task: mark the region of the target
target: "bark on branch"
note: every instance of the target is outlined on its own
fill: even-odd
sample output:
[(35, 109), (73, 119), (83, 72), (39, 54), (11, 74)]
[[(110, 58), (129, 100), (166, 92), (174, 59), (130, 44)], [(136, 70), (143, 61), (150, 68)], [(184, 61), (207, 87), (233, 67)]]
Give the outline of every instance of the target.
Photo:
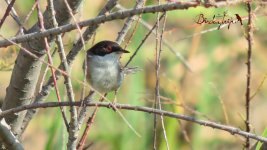
[[(149, 6), (137, 9), (129, 9), (112, 13), (108, 15), (104, 15), (91, 19), (79, 22), (78, 24), (81, 28), (87, 26), (95, 25), (103, 23), (109, 21), (111, 21), (119, 19), (124, 19), (131, 16), (148, 13), (162, 12), (175, 10), (179, 10), (186, 9), (194, 7), (201, 6), (208, 8), (209, 7), (220, 7), (232, 5), (234, 5), (244, 2), (241, 0), (237, 0), (235, 1), (226, 2), (224, 1), (215, 3), (207, 5), (205, 3), (191, 2), (175, 2), (159, 5)], [(76, 24), (66, 24), (68, 25), (59, 26), (58, 28), (54, 28), (47, 30), (43, 32), (37, 32), (21, 36), (15, 37), (8, 39), (16, 43), (19, 43), (29, 41), (37, 38), (44, 37), (48, 37), (52, 35), (55, 35), (63, 33), (68, 32), (77, 28)], [(13, 43), (12, 43), (7, 40), (1, 40), (0, 43), (0, 47), (4, 47), (6, 46), (13, 45)]]
[[(10, 83), (7, 89), (7, 93), (4, 101), (2, 109), (5, 110), (19, 106), (29, 104), (34, 94), (35, 89), (39, 75), (42, 63), (39, 59), (44, 58), (45, 54), (43, 37), (39, 37), (30, 40), (29, 42), (23, 41), (22, 46), (38, 56), (40, 57), (38, 59), (30, 57), (29, 55), (22, 50), (18, 54), (12, 74)], [(64, 4), (64, 0), (54, 0), (56, 15), (59, 25), (63, 25), (69, 22), (71, 17), (67, 11), (66, 7)], [(19, 112), (21, 113), (11, 114), (5, 117), (6, 121), (10, 125), (12, 130), (15, 135), (20, 131), (21, 124), (25, 116), (25, 112)], [(44, 13), (44, 20), (45, 24), (44, 25), (46, 29), (52, 28), (53, 24), (51, 18), (51, 12), (47, 10)], [(69, 0), (69, 4), (75, 12), (82, 0)], [(35, 32), (40, 32), (40, 28), (37, 22), (36, 24), (27, 31), (28, 34)], [(48, 36), (49, 42), (53, 41), (54, 36)]]
[[(91, 103), (83, 103), (84, 106), (93, 107), (105, 107), (110, 109), (113, 110), (112, 104), (113, 105), (115, 105), (117, 109), (122, 109), (136, 111), (145, 112), (147, 113), (161, 115), (167, 117), (179, 119), (195, 123), (201, 125), (210, 127), (215, 129), (222, 130), (228, 132), (233, 135), (235, 134), (257, 140), (262, 142), (267, 143), (267, 138), (251, 133), (242, 130), (238, 128), (227, 125), (225, 125), (211, 121), (201, 120), (195, 118), (190, 116), (175, 113), (163, 110), (156, 109), (142, 106), (135, 106), (127, 104), (119, 104), (117, 103), (115, 104), (107, 102), (93, 102)], [(5, 116), (8, 115), (20, 112), (26, 110), (41, 108), (46, 108), (64, 106), (74, 106), (81, 107), (82, 100), (77, 102), (51, 102), (39, 103), (21, 106), (4, 111), (0, 113), (0, 118)]]

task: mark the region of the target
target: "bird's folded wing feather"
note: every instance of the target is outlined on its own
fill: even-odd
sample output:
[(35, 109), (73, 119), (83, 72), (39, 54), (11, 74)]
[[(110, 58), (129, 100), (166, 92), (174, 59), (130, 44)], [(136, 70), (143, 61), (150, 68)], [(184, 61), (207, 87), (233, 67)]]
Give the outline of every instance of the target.
[(121, 69), (124, 74), (124, 75), (133, 74), (137, 72), (142, 71), (142, 69), (138, 67), (124, 67), (126, 68), (121, 68)]

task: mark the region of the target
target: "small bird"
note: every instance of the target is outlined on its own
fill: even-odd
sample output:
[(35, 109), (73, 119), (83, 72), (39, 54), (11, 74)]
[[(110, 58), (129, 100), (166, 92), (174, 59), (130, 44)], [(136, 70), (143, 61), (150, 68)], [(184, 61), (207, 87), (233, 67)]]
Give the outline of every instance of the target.
[(242, 24), (243, 26), (242, 19), (238, 14), (234, 14), (236, 15), (236, 19), (240, 22), (241, 26)]
[(123, 53), (129, 53), (129, 51), (123, 49), (120, 45), (115, 42), (109, 41), (102, 41), (96, 44), (87, 51), (87, 75), (86, 77), (91, 86), (96, 90), (101, 93), (107, 93), (113, 91), (117, 92), (116, 91), (120, 86), (126, 73), (129, 72), (129, 69), (125, 68), (122, 69), (120, 62), (120, 58)]

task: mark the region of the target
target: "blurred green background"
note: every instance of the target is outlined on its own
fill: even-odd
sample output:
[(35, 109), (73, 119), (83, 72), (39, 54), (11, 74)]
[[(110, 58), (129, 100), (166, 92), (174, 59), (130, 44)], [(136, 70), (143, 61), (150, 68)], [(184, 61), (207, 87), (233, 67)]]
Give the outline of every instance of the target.
[[(238, 24), (232, 24), (230, 29), (224, 28), (189, 38), (186, 37), (218, 26), (216, 25), (197, 25), (194, 21), (197, 15), (202, 13), (209, 18), (226, 11), (233, 18), (235, 13), (243, 17), (247, 16), (247, 9), (245, 3), (237, 6), (229, 6), (222, 8), (205, 8), (201, 7), (172, 11), (167, 13), (166, 31), (163, 38), (168, 41), (174, 49), (185, 57), (192, 69), (191, 72), (183, 66), (180, 60), (163, 45), (160, 75), (160, 92), (162, 96), (163, 109), (177, 113), (189, 115), (201, 119), (210, 120), (230, 125), (244, 129), (245, 107), (246, 72), (247, 44), (245, 31), (247, 20), (243, 20), (244, 26)], [(124, 116), (142, 137), (136, 136), (119, 115), (110, 109), (101, 108), (94, 123), (86, 143), (94, 143), (89, 149), (98, 150), (141, 150), (152, 149), (153, 141), (153, 115), (139, 112), (121, 110)], [(261, 117), (267, 112), (266, 92), (267, 86), (264, 82), (267, 70), (266, 48), (267, 44), (266, 28), (267, 20), (262, 14), (266, 14), (266, 7), (258, 5), (253, 5), (253, 10), (257, 10), (254, 16), (254, 38), (253, 42), (251, 91), (253, 95), (257, 91), (256, 95), (251, 102), (251, 124), (253, 133), (261, 134), (267, 125), (267, 121)], [(165, 125), (171, 150), (179, 149), (184, 150), (190, 149), (205, 150), (242, 149), (244, 138), (207, 127), (196, 125), (188, 122), (165, 118)], [(129, 66), (137, 66), (144, 69), (140, 72), (126, 77), (118, 93), (118, 102), (128, 104), (153, 107), (155, 88), (155, 36), (151, 35)], [(22, 138), (25, 149), (66, 149), (67, 133), (59, 109), (54, 108), (40, 109), (37, 116), (33, 119)], [(0, 49), (0, 101), (5, 98), (5, 90), (9, 83), (14, 62), (18, 53), (18, 49), (15, 45)], [(115, 40), (125, 20), (115, 20), (101, 25), (97, 30), (95, 41), (108, 40)], [(76, 79), (83, 80), (82, 65), (86, 51), (82, 51), (73, 63), (72, 70), (73, 85), (76, 99), (80, 101), (82, 86)], [(97, 1), (85, 0), (82, 5), (76, 19), (82, 21), (96, 16), (107, 1)], [(18, 30), (18, 26), (9, 16), (0, 31), (0, 34), (6, 37), (14, 36)], [(127, 49), (132, 52), (136, 49), (148, 30), (139, 24), (131, 43)], [(15, 7), (20, 17), (24, 18), (30, 10), (34, 1), (28, 0), (26, 1), (16, 1)], [(79, 38), (79, 32), (75, 30), (65, 34), (64, 39), (65, 48), (68, 53), (73, 43)], [(158, 134), (158, 146), (160, 150), (166, 149), (161, 128), (159, 123)], [(156, 22), (156, 14), (146, 14), (141, 17), (152, 25)], [(29, 29), (36, 21), (37, 17), (35, 11), (25, 26)], [(134, 6), (134, 1), (120, 0), (119, 3), (129, 9)], [(61, 78), (59, 82), (61, 96), (66, 99), (65, 87)], [(52, 91), (46, 101), (56, 101), (55, 91)], [(53, 56), (55, 66), (59, 65), (59, 57), (57, 53)], [(130, 56), (125, 54), (122, 58), (122, 64), (126, 63)], [(1, 5), (0, 14), (4, 13), (7, 5)], [(91, 40), (86, 45), (87, 50), (93, 45)], [(148, 0), (146, 4), (156, 4), (156, 1)], [(42, 10), (45, 10), (46, 2), (42, 1)], [(113, 92), (107, 97), (113, 101)], [(127, 35), (125, 42), (129, 38), (130, 34)], [(48, 72), (47, 78), (52, 74)], [(129, 34), (134, 30), (130, 29)], [(262, 81), (262, 86), (258, 88)]]

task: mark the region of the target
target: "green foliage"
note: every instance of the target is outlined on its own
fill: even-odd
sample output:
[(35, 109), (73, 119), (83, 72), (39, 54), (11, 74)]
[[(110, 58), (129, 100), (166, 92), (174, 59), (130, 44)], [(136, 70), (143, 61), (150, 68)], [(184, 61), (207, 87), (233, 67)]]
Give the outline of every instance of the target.
[[(258, 142), (255, 150), (261, 150), (261, 148), (263, 144), (262, 142)], [(267, 137), (267, 128), (265, 128), (261, 136), (266, 137)]]

